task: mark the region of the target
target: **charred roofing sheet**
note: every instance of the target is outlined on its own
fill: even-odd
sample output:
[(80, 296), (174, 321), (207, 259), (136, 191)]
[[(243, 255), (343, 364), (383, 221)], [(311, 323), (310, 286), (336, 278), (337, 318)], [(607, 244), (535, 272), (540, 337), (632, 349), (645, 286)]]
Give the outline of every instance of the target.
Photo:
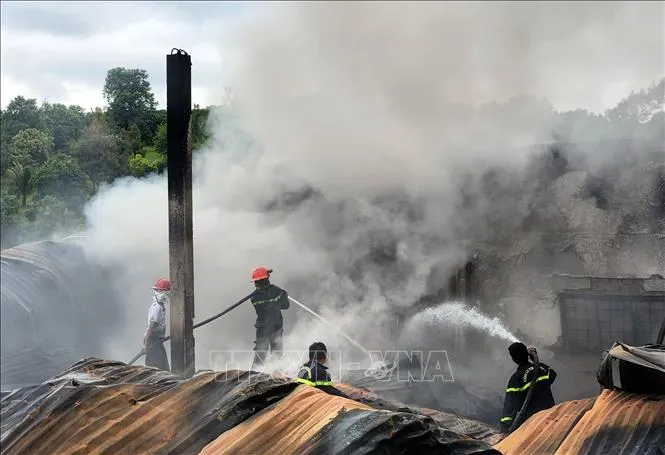
[(641, 395), (605, 389), (597, 399), (580, 400), (561, 404), (548, 410), (537, 413), (518, 429), (495, 447), (505, 455), (530, 453), (534, 454), (575, 455), (600, 454), (604, 455), (623, 454), (661, 454), (665, 447), (665, 395)]
[[(256, 439), (269, 437), (270, 445), (298, 445), (305, 453), (327, 453), (332, 448), (348, 453), (368, 453), (368, 447), (418, 447), (419, 454), (434, 450), (438, 453), (499, 453), (483, 442), (476, 441), (443, 428), (432, 418), (418, 414), (375, 410), (365, 404), (332, 396), (308, 387), (301, 387), (292, 395), (298, 384), (289, 379), (248, 372), (203, 373), (186, 380), (157, 369), (89, 358), (41, 385), (23, 388), (2, 397), (0, 415), (2, 454), (80, 453), (95, 454), (138, 453), (145, 454), (198, 454), (206, 445), (208, 453), (217, 453), (212, 447), (230, 429), (241, 435), (247, 446), (238, 449), (245, 454)], [(268, 419), (275, 428), (268, 431), (264, 418), (257, 415), (267, 408)]]
[[(197, 453), (220, 434), (285, 396), (297, 386), (292, 382), (262, 374), (241, 372), (229, 373), (206, 373), (185, 381), (178, 381), (158, 370), (141, 367), (121, 367), (123, 373), (115, 379), (111, 370), (107, 369), (101, 381), (94, 373), (84, 371), (88, 365), (84, 362), (78, 366), (82, 374), (77, 378), (72, 371), (59, 381), (17, 391), (2, 398), (2, 454), (78, 453), (95, 454), (138, 453), (145, 454), (182, 454)], [(144, 383), (129, 383), (131, 368), (135, 371), (134, 379), (139, 379), (141, 372)]]
[(479, 421), (462, 418), (454, 414), (432, 409), (418, 407), (391, 400), (390, 401), (382, 399), (375, 393), (365, 389), (354, 387), (344, 384), (339, 384), (337, 387), (351, 398), (359, 402), (367, 404), (375, 409), (381, 409), (425, 415), (433, 418), (438, 424), (447, 429), (491, 444), (497, 440), (499, 433), (498, 429)]
[(486, 444), (468, 439), (461, 439), (458, 434), (442, 429), (431, 418), (415, 414), (376, 410), (351, 400), (330, 395), (308, 386), (301, 386), (286, 398), (273, 405), (220, 436), (202, 451), (203, 455), (249, 453), (264, 453), (268, 451), (282, 455), (354, 453), (483, 454), (500, 454)]

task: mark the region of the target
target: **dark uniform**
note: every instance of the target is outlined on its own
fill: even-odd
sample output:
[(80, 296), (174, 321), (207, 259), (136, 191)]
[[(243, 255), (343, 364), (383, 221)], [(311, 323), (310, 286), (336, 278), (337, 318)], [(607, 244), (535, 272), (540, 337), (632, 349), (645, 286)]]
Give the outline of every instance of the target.
[[(530, 363), (526, 363), (518, 366), (517, 370), (511, 377), (507, 386), (501, 422), (501, 429), (503, 433), (507, 433), (523, 404), (534, 377), (534, 365)], [(542, 410), (549, 409), (555, 405), (554, 399), (550, 388), (558, 374), (544, 363), (540, 363), (535, 381), (535, 389), (532, 395), (524, 416), (521, 421), (522, 423), (534, 414)]]
[(255, 322), (256, 333), (254, 365), (258, 364), (263, 365), (268, 350), (274, 353), (282, 351), (283, 320), (281, 311), (288, 309), (290, 305), (287, 292), (275, 285), (271, 284), (258, 288), (257, 292), (251, 299), (257, 314), (256, 324)]
[(297, 382), (310, 385), (324, 391), (329, 394), (347, 398), (349, 397), (334, 387), (332, 385), (331, 377), (326, 366), (312, 359), (311, 361), (303, 365), (298, 372)]

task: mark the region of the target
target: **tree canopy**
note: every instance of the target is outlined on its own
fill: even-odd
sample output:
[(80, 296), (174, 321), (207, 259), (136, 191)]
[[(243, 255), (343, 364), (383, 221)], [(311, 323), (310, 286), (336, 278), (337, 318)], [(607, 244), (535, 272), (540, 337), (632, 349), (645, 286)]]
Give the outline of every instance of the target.
[[(108, 70), (102, 89), (108, 106), (87, 111), (79, 106), (39, 102), (17, 95), (0, 114), (0, 172), (2, 176), (0, 200), (0, 242), (3, 248), (48, 236), (59, 230), (73, 230), (84, 226), (83, 207), (102, 185), (128, 175), (140, 177), (165, 171), (166, 165), (166, 111), (158, 109), (146, 70), (119, 67)], [(553, 125), (553, 137), (580, 139), (665, 136), (665, 118), (662, 103), (665, 92), (665, 79), (629, 96), (602, 115), (580, 110), (558, 113), (549, 102), (531, 97), (520, 97), (502, 105), (491, 103), (474, 112), (472, 108), (460, 109), (460, 117), (480, 117), (502, 128), (511, 128), (515, 118), (528, 125), (545, 123)], [(254, 143), (251, 137), (237, 134), (236, 117), (225, 110), (220, 110), (215, 128), (221, 132), (217, 145), (251, 149)], [(192, 147), (196, 150), (208, 140), (208, 123), (209, 109), (194, 105), (191, 120)]]
[[(48, 236), (59, 230), (77, 229), (84, 225), (83, 209), (86, 203), (101, 185), (127, 175), (139, 177), (164, 171), (166, 164), (166, 111), (158, 109), (146, 70), (119, 68), (108, 70), (102, 91), (108, 106), (87, 111), (79, 106), (45, 102), (40, 105), (36, 100), (17, 95), (0, 114), (0, 172), (2, 176), (0, 208), (0, 243), (3, 248)], [(194, 148), (204, 144), (206, 137), (207, 110), (195, 106), (192, 117), (193, 143)]]

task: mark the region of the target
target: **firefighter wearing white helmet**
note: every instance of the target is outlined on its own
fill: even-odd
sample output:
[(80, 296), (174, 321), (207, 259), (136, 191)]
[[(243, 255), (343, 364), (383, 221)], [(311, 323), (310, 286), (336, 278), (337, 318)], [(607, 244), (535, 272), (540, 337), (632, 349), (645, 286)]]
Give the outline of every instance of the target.
[(145, 363), (146, 366), (155, 367), (166, 371), (170, 371), (167, 355), (163, 343), (165, 336), (166, 329), (165, 306), (169, 299), (170, 289), (170, 281), (166, 278), (160, 278), (155, 283), (153, 287), (154, 294), (152, 304), (149, 309), (148, 324), (143, 343), (146, 356)]

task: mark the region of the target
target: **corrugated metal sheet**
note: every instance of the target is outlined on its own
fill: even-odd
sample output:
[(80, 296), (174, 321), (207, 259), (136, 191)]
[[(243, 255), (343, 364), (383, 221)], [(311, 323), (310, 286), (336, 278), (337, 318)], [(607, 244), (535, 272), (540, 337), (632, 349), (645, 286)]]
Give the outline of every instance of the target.
[(582, 400), (564, 403), (553, 408), (536, 414), (511, 435), (495, 446), (499, 450), (505, 455), (520, 454), (584, 455), (659, 454), (665, 452), (665, 395), (641, 395), (608, 390), (604, 390), (597, 399)]
[(409, 405), (396, 401), (392, 401), (384, 400), (375, 393), (366, 389), (351, 386), (344, 384), (336, 386), (351, 398), (362, 403), (365, 403), (375, 409), (381, 409), (425, 415), (433, 418), (438, 424), (447, 429), (491, 444), (495, 443), (499, 435), (499, 430), (482, 422), (470, 419), (462, 418), (454, 414), (436, 410)]
[[(250, 377), (246, 372), (206, 373), (185, 381), (158, 370), (142, 367), (121, 367), (117, 377), (112, 366), (99, 361), (81, 364), (51, 385), (45, 384), (16, 392), (2, 399), (2, 454), (15, 454), (78, 453), (85, 454), (196, 454), (216, 437), (291, 392), (297, 385), (286, 380), (255, 373)], [(99, 375), (95, 367), (106, 368)]]
[(653, 454), (665, 452), (665, 396), (655, 396), (641, 395), (605, 390), (596, 401), (592, 409), (584, 415), (558, 449), (557, 454), (593, 454), (600, 453), (609, 455), (614, 454)]
[[(121, 307), (110, 293), (100, 270), (88, 262), (81, 247), (75, 244), (41, 241), (3, 250), (0, 254), (0, 294), (0, 326), (1, 381), (3, 386), (44, 381), (56, 372), (68, 367), (76, 360), (88, 355), (102, 355), (104, 334), (113, 334), (114, 322), (120, 321)], [(61, 355), (68, 351), (70, 355)]]
[[(0, 425), (2, 454), (188, 454), (198, 453), (228, 431), (246, 422), (238, 431), (249, 448), (257, 438), (268, 438), (270, 447), (282, 443), (282, 438), (297, 442), (304, 453), (338, 453), (343, 445), (346, 453), (367, 453), (367, 447), (419, 447), (418, 453), (482, 454), (499, 453), (486, 444), (444, 429), (431, 418), (418, 414), (375, 410), (368, 405), (328, 395), (308, 387), (301, 387), (297, 394), (288, 396), (299, 386), (290, 379), (245, 372), (203, 373), (187, 380), (156, 369), (88, 358), (51, 380), (39, 385), (24, 388), (3, 396), (0, 405)], [(242, 447), (236, 453), (257, 453)], [(275, 429), (268, 431), (265, 414)], [(315, 435), (306, 440), (299, 432)], [(321, 419), (328, 420), (328, 425), (321, 425)]]
[(302, 385), (277, 404), (225, 433), (203, 449), (201, 455), (245, 453), (261, 453), (263, 447), (269, 447), (274, 454), (304, 454), (304, 446), (314, 437), (342, 411), (359, 410), (373, 410), (369, 406), (349, 400), (333, 397), (312, 387)]
[(230, 430), (219, 437), (202, 451), (202, 455), (216, 455), (246, 453), (251, 454), (270, 452), (282, 455), (354, 453), (483, 454), (499, 454), (486, 444), (468, 439), (441, 428), (430, 418), (414, 414), (375, 410), (354, 401), (330, 395), (307, 386), (300, 386), (297, 390), (281, 401)]
[(563, 403), (548, 410), (537, 413), (530, 418), (513, 433), (494, 447), (499, 450), (505, 455), (540, 454), (554, 454), (569, 433), (585, 412), (591, 409), (595, 400), (596, 399), (577, 400)]

